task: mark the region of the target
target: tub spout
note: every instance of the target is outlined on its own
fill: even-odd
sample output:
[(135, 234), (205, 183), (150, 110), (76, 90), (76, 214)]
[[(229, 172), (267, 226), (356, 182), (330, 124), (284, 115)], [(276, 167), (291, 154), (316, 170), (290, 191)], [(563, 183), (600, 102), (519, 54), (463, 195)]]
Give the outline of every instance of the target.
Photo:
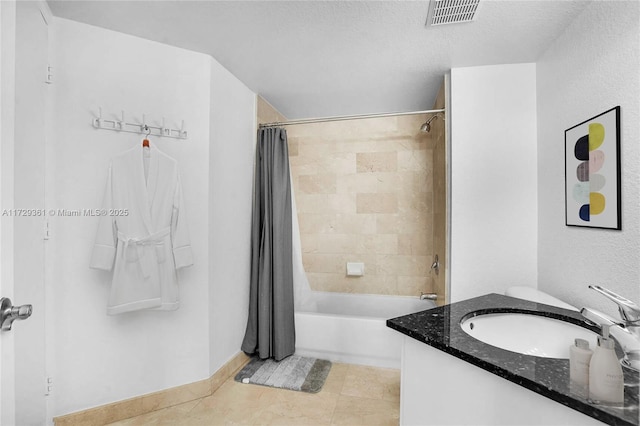
[(420, 298), (420, 300), (437, 300), (438, 296), (437, 294), (433, 293), (421, 293)]

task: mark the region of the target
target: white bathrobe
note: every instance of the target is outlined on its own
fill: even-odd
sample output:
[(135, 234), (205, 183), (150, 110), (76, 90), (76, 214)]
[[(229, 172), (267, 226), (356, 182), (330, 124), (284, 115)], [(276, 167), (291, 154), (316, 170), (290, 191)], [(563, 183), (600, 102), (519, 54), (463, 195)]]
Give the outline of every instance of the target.
[(107, 310), (109, 315), (145, 309), (176, 310), (179, 306), (178, 280), (176, 270), (193, 264), (193, 257), (191, 249), (177, 164), (175, 160), (153, 147), (147, 148), (138, 146), (113, 158), (110, 163), (103, 207), (105, 215), (101, 216), (90, 265), (93, 269), (114, 270)]

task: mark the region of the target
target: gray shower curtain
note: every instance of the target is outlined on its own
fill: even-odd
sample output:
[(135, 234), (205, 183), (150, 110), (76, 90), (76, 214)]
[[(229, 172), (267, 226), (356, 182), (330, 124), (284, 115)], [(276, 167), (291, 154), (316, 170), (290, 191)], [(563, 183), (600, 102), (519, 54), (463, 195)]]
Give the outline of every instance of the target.
[(286, 131), (282, 128), (259, 128), (256, 155), (252, 226), (252, 250), (249, 311), (246, 330), (241, 349), (247, 354), (257, 354), (263, 359), (272, 357), (279, 361), (294, 353), (295, 349), (294, 305), (293, 292), (291, 185), (290, 178), (287, 139)]

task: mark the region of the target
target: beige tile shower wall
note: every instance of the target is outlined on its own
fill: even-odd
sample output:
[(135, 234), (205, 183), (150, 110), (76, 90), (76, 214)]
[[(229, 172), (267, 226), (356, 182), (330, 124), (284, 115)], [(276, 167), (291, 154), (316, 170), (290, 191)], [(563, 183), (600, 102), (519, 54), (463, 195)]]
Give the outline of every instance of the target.
[[(420, 115), (343, 121), (287, 126), (291, 168), (301, 234), (304, 264), (311, 286), (314, 290), (356, 293), (413, 295), (434, 291), (430, 269), (433, 253), (433, 142), (430, 135), (419, 133), (419, 127), (428, 117)], [(365, 272), (363, 277), (346, 277), (346, 262), (365, 262)]]

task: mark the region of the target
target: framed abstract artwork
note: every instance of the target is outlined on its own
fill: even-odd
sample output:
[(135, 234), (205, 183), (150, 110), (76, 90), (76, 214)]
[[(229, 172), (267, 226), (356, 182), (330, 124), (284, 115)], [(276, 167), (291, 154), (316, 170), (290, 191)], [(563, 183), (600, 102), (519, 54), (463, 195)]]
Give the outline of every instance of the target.
[(621, 230), (621, 185), (620, 132), (620, 107), (617, 106), (570, 128), (565, 131), (565, 206), (567, 226), (573, 226)]

